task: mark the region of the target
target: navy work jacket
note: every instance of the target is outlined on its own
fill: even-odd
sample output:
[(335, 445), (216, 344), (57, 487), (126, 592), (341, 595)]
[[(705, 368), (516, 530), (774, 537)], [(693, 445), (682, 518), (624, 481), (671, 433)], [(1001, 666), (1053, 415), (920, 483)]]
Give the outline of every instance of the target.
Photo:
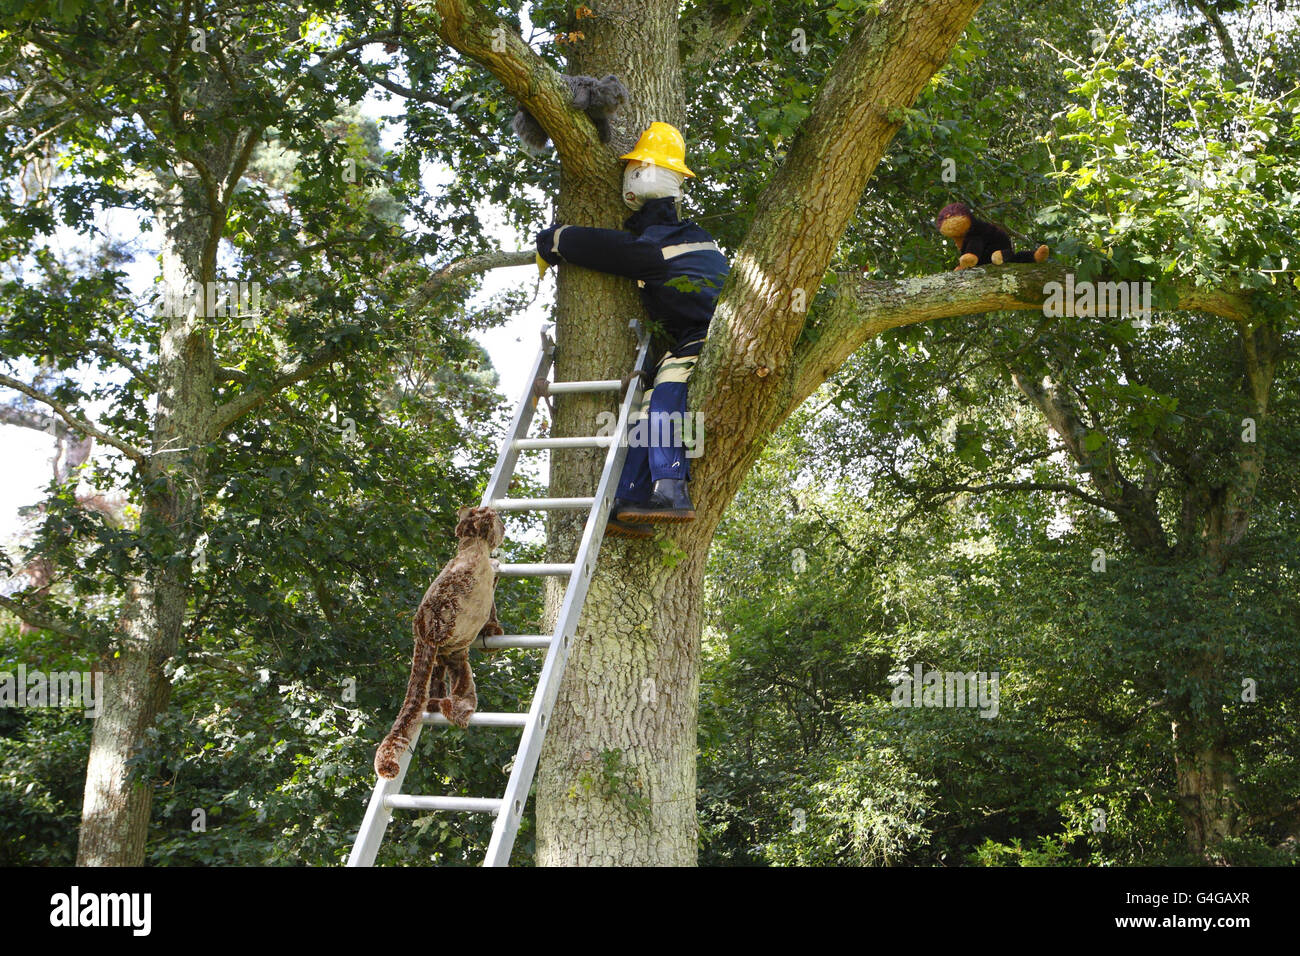
[(625, 221), (626, 231), (567, 225), (549, 227), (538, 234), (537, 249), (542, 258), (553, 265), (563, 261), (591, 269), (638, 280), (647, 311), (678, 345), (703, 337), (712, 318), (718, 296), (729, 270), (729, 264), (709, 233), (691, 221), (678, 219), (673, 197), (648, 200), (644, 206)]

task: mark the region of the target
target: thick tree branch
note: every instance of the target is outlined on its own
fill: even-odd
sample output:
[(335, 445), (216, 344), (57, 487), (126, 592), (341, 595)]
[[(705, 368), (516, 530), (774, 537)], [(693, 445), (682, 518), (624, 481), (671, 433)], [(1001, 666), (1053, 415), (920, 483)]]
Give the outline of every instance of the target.
[[(791, 365), (793, 386), (783, 417), (789, 414), (863, 344), (888, 329), (939, 319), (1002, 310), (1041, 310), (1048, 297), (1047, 283), (1064, 283), (1068, 267), (1063, 263), (1051, 261), (1042, 264), (991, 266), (898, 280), (865, 280), (853, 275), (841, 275), (836, 297), (829, 306), (827, 316), (818, 323), (797, 350)], [(1175, 285), (1179, 309), (1207, 312), (1242, 324), (1251, 315), (1250, 297), (1243, 292), (1200, 288), (1188, 282)]]
[[(380, 64), (372, 65), (357, 63), (356, 68), (374, 82), (393, 93), (402, 97), (439, 106), (451, 113), (457, 112), (454, 108), (455, 101), (451, 97), (424, 91), (416, 91), (401, 85), (387, 78), (384, 74), (384, 67)], [(467, 131), (486, 146), (489, 152), (496, 153), (499, 144), (475, 122), (471, 127), (467, 118)]]
[(53, 437), (59, 438), (64, 437), (71, 433), (66, 423), (34, 409), (8, 405), (0, 405), (0, 424), (12, 425), (50, 434), (50, 423), (54, 423)]
[(708, 67), (734, 45), (757, 13), (757, 8), (753, 6), (738, 10), (716, 2), (703, 2), (693, 7), (680, 19), (680, 60), (684, 68)]
[(720, 480), (718, 500), (725, 501), (741, 481), (756, 451), (755, 443), (783, 417), (790, 356), (834, 251), (882, 154), (901, 125), (903, 114), (943, 63), (981, 0), (884, 0), (880, 7), (865, 14), (821, 86), (810, 114), (793, 141), (783, 165), (771, 179), (758, 204), (748, 235), (733, 259), (731, 277), (721, 297), (707, 344), (690, 387), (715, 438), (713, 454), (702, 459), (699, 476), (707, 485)]
[(1009, 482), (991, 482), (980, 484), (957, 484), (953, 483), (923, 488), (914, 485), (914, 490), (936, 495), (969, 493), (977, 494), (989, 491), (1042, 491), (1068, 494), (1101, 509), (1114, 512), (1119, 512), (1125, 510), (1123, 506), (1112, 501), (1089, 493), (1077, 486), (1066, 482), (1037, 482), (1029, 481)]
[(1154, 496), (1128, 480), (1120, 470), (1113, 448), (1107, 439), (1093, 451), (1088, 448), (1087, 435), (1095, 430), (1085, 424), (1069, 388), (1049, 379), (1038, 381), (1024, 370), (1012, 369), (1012, 376), (1017, 388), (1041, 414), (1058, 436), (1071, 457), (1088, 472), (1091, 481), (1121, 520), (1122, 527), (1134, 547), (1147, 553), (1164, 552), (1168, 546), (1168, 540), (1158, 513)]
[[(1065, 283), (1067, 266), (1055, 261), (1041, 264), (978, 268), (899, 280), (877, 281), (844, 274), (826, 313), (803, 340), (791, 360), (789, 374), (777, 393), (783, 400), (778, 421), (790, 414), (861, 345), (888, 329), (937, 319), (1002, 310), (1043, 310), (1048, 283)], [(1088, 450), (1084, 437), (1091, 430), (1075, 410), (1073, 398), (1054, 383), (1043, 384), (1021, 370), (1012, 372), (1017, 386), (1058, 434), (1072, 458), (1088, 471), (1106, 507), (1123, 516), (1126, 532), (1137, 547), (1160, 550), (1167, 541), (1150, 495), (1124, 478), (1109, 452)], [(1208, 312), (1244, 326), (1251, 314), (1250, 296), (1242, 292), (1199, 288), (1189, 282), (1173, 286), (1179, 309)]]
[(265, 385), (242, 391), (216, 409), (209, 430), (209, 438), (215, 438), (241, 417), (264, 404), (286, 388), (309, 377), (346, 353), (346, 347), (336, 344), (332, 344), (321, 348), (309, 356), (300, 358), (281, 367)]
[(392, 30), (384, 30), (358, 37), (344, 43), (327, 53), (321, 54), (321, 59), (294, 78), (283, 90), (279, 91), (278, 96), (282, 103), (287, 103), (291, 96), (312, 76), (319, 77), (321, 71), (352, 52), (377, 43), (394, 43), (402, 41), (404, 37), (403, 32)]
[[(1257, 441), (1240, 441), (1237, 446), (1237, 480), (1228, 484), (1222, 491), (1221, 527), (1209, 529), (1216, 534), (1220, 561), (1225, 567), (1231, 551), (1246, 535), (1263, 466), (1263, 451)], [(1263, 427), (1269, 414), (1269, 401), (1279, 360), (1281, 337), (1279, 330), (1271, 324), (1262, 322), (1252, 328), (1243, 326), (1238, 330), (1245, 368), (1244, 389), (1248, 397), (1250, 414), (1257, 430)]]
[(1204, 17), (1216, 36), (1230, 76), (1235, 82), (1244, 83), (1250, 79), (1239, 59), (1231, 34), (1218, 14), (1211, 5), (1203, 0), (1191, 0), (1191, 3)]
[(70, 426), (84, 434), (89, 435), (117, 449), (129, 458), (138, 463), (143, 463), (148, 459), (146, 453), (132, 445), (106, 433), (71, 413), (63, 404), (18, 380), (5, 375), (0, 374), (0, 384), (14, 389), (48, 406)]
[(437, 289), (453, 280), (492, 269), (533, 264), (535, 260), (535, 249), (512, 251), (494, 251), (467, 257), (453, 262), (441, 269), (415, 291), (403, 304), (408, 312), (420, 311), (428, 303)]
[(1059, 439), (1070, 457), (1089, 475), (1089, 479), (1103, 497), (1110, 501), (1131, 544), (1142, 553), (1163, 554), (1169, 550), (1168, 537), (1158, 511), (1156, 495), (1158, 489), (1152, 480), (1139, 485), (1124, 474), (1116, 447), (1104, 430), (1102, 424), (1088, 407), (1085, 392), (1062, 372), (1061, 362), (1048, 355), (1046, 364), (1052, 374), (1043, 377), (1022, 367), (1009, 366), (1013, 381), (1022, 394), (1040, 413)]
[(113, 360), (132, 373), (132, 375), (144, 384), (152, 388), (156, 388), (156, 380), (150, 375), (137, 366), (131, 357), (112, 343), (106, 340), (92, 340), (87, 344), (102, 356)]
[(572, 107), (570, 89), (559, 74), (508, 25), (469, 0), (437, 0), (437, 31), (442, 40), (459, 52), (482, 65), (500, 80), (509, 94), (521, 103), (549, 135), (566, 170), (578, 176), (598, 175), (602, 165), (614, 161), (612, 152), (601, 142), (594, 126), (586, 115)]

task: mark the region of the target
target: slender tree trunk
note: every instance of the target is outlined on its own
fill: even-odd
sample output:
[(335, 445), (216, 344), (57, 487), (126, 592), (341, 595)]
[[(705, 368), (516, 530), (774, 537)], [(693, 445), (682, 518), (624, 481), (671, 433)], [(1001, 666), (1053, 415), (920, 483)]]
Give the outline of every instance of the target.
[[(1192, 663), (1191, 670), (1205, 690), (1206, 704), (1199, 708), (1186, 702), (1172, 727), (1179, 806), (1190, 851), (1206, 859), (1221, 842), (1239, 830), (1236, 763), (1222, 705), (1215, 704), (1215, 676), (1223, 673), (1224, 653), (1221, 644), (1204, 649)], [(1215, 574), (1225, 574), (1247, 533), (1264, 462), (1263, 438), (1278, 361), (1281, 337), (1273, 324), (1266, 321), (1238, 328), (1243, 364), (1243, 390), (1249, 415), (1239, 425), (1236, 472), (1225, 486), (1195, 489), (1188, 499), (1201, 511), (1189, 525), (1200, 530), (1199, 556)]]
[(101, 712), (95, 721), (87, 770), (77, 858), (77, 866), (138, 866), (143, 864), (151, 805), (152, 783), (131, 772), (129, 761), (135, 756), (159, 713), (166, 709), (171, 687), (162, 667), (174, 651), (179, 634), (179, 613), (184, 611), (185, 591), (169, 581), (159, 589), (144, 583), (133, 589), (122, 624), (125, 633), (118, 646), (118, 657), (105, 664), (105, 689)]
[(1246, 83), (1250, 78), (1240, 61), (1231, 34), (1217, 12), (1206, 0), (1192, 0), (1192, 4), (1205, 18), (1217, 38), (1225, 63), (1228, 75), (1238, 83)]
[(1178, 809), (1183, 823), (1187, 848), (1198, 858), (1209, 860), (1222, 841), (1237, 834), (1240, 809), (1236, 796), (1237, 786), (1236, 759), (1228, 732), (1225, 710), (1226, 701), (1220, 696), (1225, 657), (1222, 643), (1213, 640), (1197, 650), (1175, 677), (1181, 682), (1192, 679), (1194, 691), (1178, 694), (1173, 701), (1173, 720), (1171, 726)]
[[(1280, 337), (1275, 325), (1264, 319), (1251, 324), (1247, 315), (1238, 324), (1245, 415), (1238, 427), (1235, 473), (1217, 486), (1198, 481), (1190, 468), (1180, 515), (1180, 541), (1171, 548), (1161, 520), (1156, 490), (1126, 480), (1110, 458), (1090, 453), (1081, 440), (1087, 429), (1067, 389), (1049, 381), (1040, 384), (1036, 376), (1018, 368), (1013, 374), (1017, 387), (1040, 410), (1075, 460), (1089, 468), (1090, 479), (1100, 495), (1116, 505), (1116, 514), (1134, 552), (1149, 562), (1176, 560), (1203, 566), (1211, 576), (1225, 574), (1247, 532), (1264, 463), (1262, 443), (1280, 351)], [(1178, 804), (1189, 849), (1202, 859), (1211, 857), (1216, 846), (1239, 831), (1236, 762), (1221, 697), (1224, 647), (1211, 641), (1170, 667), (1173, 721), (1171, 725)], [(1189, 679), (1195, 690), (1184, 690)]]
[[(129, 766), (159, 713), (166, 709), (171, 689), (164, 665), (178, 650), (185, 623), (189, 595), (190, 557), (204, 476), (204, 450), (213, 413), (214, 357), (202, 316), (189, 311), (167, 319), (160, 343), (158, 370), (159, 390), (151, 455), (144, 467), (146, 494), (140, 518), (140, 533), (150, 553), (142, 557), (141, 579), (131, 592), (123, 617), (117, 656), (107, 664), (104, 701), (92, 734), (82, 813), (77, 863), (81, 866), (137, 866), (143, 864), (152, 797), (151, 783)], [(168, 189), (159, 205), (164, 283), (172, 289), (185, 289), (188, 280), (200, 285), (212, 276), (206, 233), (210, 218), (192, 211), (202, 207), (192, 183)]]

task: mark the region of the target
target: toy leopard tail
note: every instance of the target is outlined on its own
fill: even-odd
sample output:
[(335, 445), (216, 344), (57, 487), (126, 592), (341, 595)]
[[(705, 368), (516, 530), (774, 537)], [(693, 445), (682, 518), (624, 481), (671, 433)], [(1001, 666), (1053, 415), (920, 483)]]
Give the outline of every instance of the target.
[(410, 746), (414, 729), (420, 722), (427, 698), (429, 686), (436, 658), (436, 648), (425, 642), (416, 642), (411, 672), (405, 699), (394, 725), (377, 750), (374, 764), (377, 775), (390, 780), (398, 775), (399, 761)]

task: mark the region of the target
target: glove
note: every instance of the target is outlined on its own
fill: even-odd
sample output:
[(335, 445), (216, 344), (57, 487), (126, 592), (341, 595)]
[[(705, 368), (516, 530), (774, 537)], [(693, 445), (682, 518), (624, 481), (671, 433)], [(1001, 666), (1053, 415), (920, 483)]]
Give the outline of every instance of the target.
[(557, 265), (562, 261), (560, 256), (553, 250), (554, 234), (561, 226), (553, 225), (539, 232), (536, 238), (536, 248), (538, 255), (550, 265)]

